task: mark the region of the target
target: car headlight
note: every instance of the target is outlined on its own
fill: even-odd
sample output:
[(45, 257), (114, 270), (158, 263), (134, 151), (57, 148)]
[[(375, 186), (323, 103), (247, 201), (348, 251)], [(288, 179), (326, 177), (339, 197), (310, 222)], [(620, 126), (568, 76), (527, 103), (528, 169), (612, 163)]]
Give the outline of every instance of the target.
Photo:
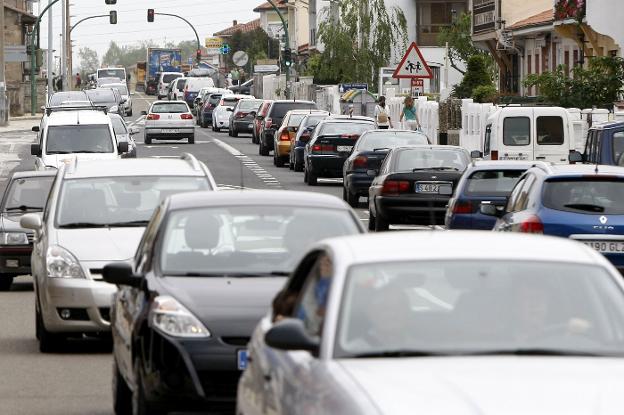
[(28, 245), (29, 243), (28, 238), (26, 233), (20, 232), (0, 232), (0, 245)]
[(46, 265), (48, 277), (53, 278), (85, 278), (85, 276), (78, 260), (67, 250), (57, 245), (53, 245), (48, 248), (46, 255)]
[(169, 296), (159, 296), (155, 298), (151, 311), (151, 319), (152, 325), (167, 334), (176, 337), (207, 338), (211, 335), (207, 328), (189, 311), (176, 300)]

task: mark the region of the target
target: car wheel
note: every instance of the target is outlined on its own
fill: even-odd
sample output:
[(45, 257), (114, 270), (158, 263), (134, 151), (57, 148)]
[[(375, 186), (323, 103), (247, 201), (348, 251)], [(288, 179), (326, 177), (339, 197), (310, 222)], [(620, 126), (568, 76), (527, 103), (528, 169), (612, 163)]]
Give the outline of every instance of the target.
[(232, 133), (231, 129), (228, 128), (228, 136), (232, 137)]
[(189, 137), (188, 140), (188, 144), (194, 144), (195, 142), (195, 136), (193, 135)]
[(217, 127), (215, 127), (214, 126), (213, 131), (218, 132), (220, 132), (221, 129)]
[(11, 287), (13, 280), (13, 276), (4, 275), (0, 275), (0, 291), (9, 291)]
[(292, 159), (289, 159), (289, 170), (294, 170), (294, 162), (292, 162)]
[(216, 130), (214, 124), (212, 124), (211, 128), (214, 133)]
[(345, 187), (343, 187), (343, 198), (351, 207), (355, 208), (359, 206), (359, 195), (355, 194), (353, 194)]
[(203, 119), (200, 124), (201, 128), (206, 128), (208, 127), (207, 122), (206, 123)]
[(132, 415), (163, 415), (167, 412), (157, 410), (149, 405), (146, 399), (143, 384), (143, 378), (142, 371), (138, 359), (134, 363), (134, 371), (135, 379), (137, 379), (135, 388), (132, 394), (132, 398), (131, 402), (132, 406)]
[(369, 207), (369, 213), (368, 230), (370, 231), (374, 231), (375, 229), (376, 220), (371, 211)]
[(375, 217), (374, 230), (377, 232), (384, 231), (388, 231), (389, 229), (389, 222), (382, 217), (380, 215), (379, 217)]
[(310, 186), (316, 186), (318, 183), (317, 179), (318, 179), (316, 175), (310, 171), (307, 171), (306, 169), (307, 175), (307, 184)]
[(295, 161), (294, 166), (294, 171), (297, 172), (302, 172), (304, 170), (303, 165), (303, 163), (296, 163)]
[(113, 358), (113, 375), (112, 379), (113, 399), (113, 407), (115, 415), (132, 415), (132, 393), (123, 377), (120, 373), (115, 358)]
[(263, 156), (269, 156), (270, 154), (269, 150), (264, 146), (262, 140), (260, 141), (259, 150), (259, 154)]
[(231, 134), (232, 137), (238, 137), (238, 132), (235, 127), (232, 127)]
[(133, 114), (132, 108), (128, 113), (127, 116), (132, 116)]
[(252, 143), (255, 144), (259, 144), (259, 142), (257, 134), (254, 132), (252, 132)]
[(150, 138), (146, 135), (145, 135), (144, 139), (144, 143), (146, 144), (150, 144), (152, 143), (152, 139)]
[(37, 337), (39, 341), (39, 348), (40, 352), (45, 353), (55, 352), (55, 351), (59, 350), (63, 340), (63, 336), (58, 334), (49, 332), (45, 327), (42, 316), (41, 315), (40, 310), (36, 309), (36, 329)]
[(277, 167), (283, 167), (285, 163), (284, 164), (284, 159), (280, 156), (274, 156), (274, 162)]

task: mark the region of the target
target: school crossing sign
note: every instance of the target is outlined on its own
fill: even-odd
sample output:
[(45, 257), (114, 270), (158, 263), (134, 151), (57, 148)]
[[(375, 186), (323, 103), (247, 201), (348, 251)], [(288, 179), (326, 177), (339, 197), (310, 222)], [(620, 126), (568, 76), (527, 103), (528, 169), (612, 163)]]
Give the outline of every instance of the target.
[(393, 78), (426, 78), (428, 79), (433, 78), (433, 74), (422, 55), (416, 43), (412, 42), (400, 63), (395, 70), (393, 74)]

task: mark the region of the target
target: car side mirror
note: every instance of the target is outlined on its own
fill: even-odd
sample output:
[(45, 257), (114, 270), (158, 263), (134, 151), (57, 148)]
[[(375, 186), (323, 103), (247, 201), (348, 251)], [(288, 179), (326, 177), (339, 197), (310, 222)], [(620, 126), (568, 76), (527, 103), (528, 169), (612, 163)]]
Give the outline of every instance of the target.
[(375, 169), (368, 169), (366, 173), (368, 176), (373, 177), (377, 176), (379, 172)]
[(135, 92), (130, 92), (131, 97), (132, 96), (135, 95)]
[(112, 263), (104, 266), (102, 273), (103, 279), (108, 283), (116, 285), (124, 285), (134, 287), (140, 287), (143, 280), (143, 278), (134, 274), (131, 264), (125, 263)]
[(500, 209), (495, 206), (495, 205), (488, 203), (481, 203), (479, 209), (480, 213), (487, 216), (500, 217), (502, 217), (505, 213), (504, 209)]
[(227, 106), (226, 111), (231, 112), (233, 111), (233, 108), (229, 107), (228, 108)]
[(37, 143), (33, 144), (31, 144), (31, 155), (39, 157), (41, 157), (41, 145)]
[(111, 113), (115, 113), (115, 114), (119, 113), (119, 107), (116, 105), (115, 105), (113, 106), (109, 109), (110, 114)]
[(42, 226), (42, 220), (40, 215), (32, 213), (30, 214), (26, 214), (21, 217), (20, 221), (20, 225), (22, 228), (34, 230), (35, 232), (39, 232)]
[(474, 151), (471, 151), (470, 155), (472, 159), (476, 159), (481, 158), (483, 157), (483, 153), (481, 151), (477, 150), (472, 150)]
[(40, 131), (40, 127), (38, 126), (34, 126), (30, 129), (34, 132), (38, 132)]
[(117, 148), (118, 146), (118, 153), (127, 153), (128, 151), (128, 142), (119, 142)]
[(265, 343), (271, 347), (282, 350), (304, 350), (308, 351), (314, 355), (317, 355), (320, 347), (320, 342), (318, 338), (311, 337), (306, 331), (301, 320), (292, 318), (288, 318), (276, 323), (265, 335)]
[(583, 154), (577, 151), (573, 151), (569, 153), (568, 159), (570, 163), (582, 163), (584, 160)]
[(147, 111), (141, 111), (141, 115), (147, 115), (148, 114)]

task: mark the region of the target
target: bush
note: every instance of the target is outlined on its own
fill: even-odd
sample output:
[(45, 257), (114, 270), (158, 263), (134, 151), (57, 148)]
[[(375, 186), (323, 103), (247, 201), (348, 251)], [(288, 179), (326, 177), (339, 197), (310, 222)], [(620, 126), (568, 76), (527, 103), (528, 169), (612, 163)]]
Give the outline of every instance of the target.
[(474, 55), (469, 58), (467, 66), (467, 70), (461, 83), (455, 87), (454, 94), (457, 98), (471, 98), (474, 90), (480, 86), (493, 86), (493, 85), (487, 66), (486, 59), (480, 55)]
[(490, 84), (491, 85), (482, 85), (475, 88), (472, 93), (472, 97), (476, 103), (488, 103), (495, 102), (498, 97), (498, 91), (494, 85)]

